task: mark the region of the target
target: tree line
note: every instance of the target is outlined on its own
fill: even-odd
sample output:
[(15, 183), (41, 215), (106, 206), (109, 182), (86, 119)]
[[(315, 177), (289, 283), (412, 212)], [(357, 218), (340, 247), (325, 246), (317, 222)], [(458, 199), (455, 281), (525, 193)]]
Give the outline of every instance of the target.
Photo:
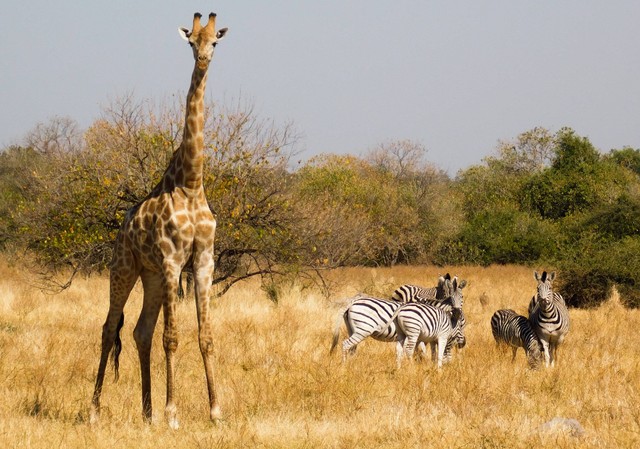
[[(293, 277), (328, 288), (322, 274), (327, 269), (344, 266), (390, 266), (396, 264), (484, 265), (513, 264), (552, 267), (562, 271), (559, 288), (571, 306), (592, 306), (604, 301), (615, 284), (627, 305), (640, 306), (640, 185), (640, 149), (624, 148), (601, 153), (585, 138), (567, 127), (555, 132), (537, 127), (499, 144), (492, 155), (452, 177), (429, 162), (424, 145), (406, 140), (384, 142), (360, 156), (321, 154), (308, 161), (296, 163), (298, 137), (292, 124), (279, 125), (259, 118), (249, 104), (218, 105), (210, 102), (207, 106), (205, 133), (206, 154), (205, 191), (219, 222), (216, 238), (216, 284), (221, 295), (237, 281), (254, 276), (262, 277), (264, 288), (276, 300), (279, 281)], [(113, 101), (85, 131), (73, 119), (57, 117), (35, 126), (20, 145), (7, 146), (0, 154), (0, 246), (5, 253), (30, 255), (42, 269), (42, 279), (53, 281), (61, 270), (70, 268), (71, 276), (106, 270), (110, 260), (113, 241), (126, 211), (146, 196), (161, 177), (182, 134), (183, 109), (178, 103), (157, 105), (128, 96)]]

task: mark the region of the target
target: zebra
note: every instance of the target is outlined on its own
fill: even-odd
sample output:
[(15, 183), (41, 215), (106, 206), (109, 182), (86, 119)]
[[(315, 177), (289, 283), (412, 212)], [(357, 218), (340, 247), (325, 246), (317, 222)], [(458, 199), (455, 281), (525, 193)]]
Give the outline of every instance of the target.
[(397, 288), (393, 293), (391, 299), (402, 303), (411, 302), (423, 302), (431, 300), (446, 300), (452, 296), (452, 284), (454, 280), (457, 284), (457, 288), (461, 290), (466, 286), (467, 282), (463, 280), (458, 283), (456, 276), (452, 279), (448, 273), (444, 276), (439, 276), (437, 287), (426, 288), (410, 284), (405, 284)]
[(498, 345), (503, 344), (511, 347), (513, 351), (512, 361), (515, 360), (517, 349), (523, 346), (529, 366), (533, 369), (538, 369), (543, 359), (542, 345), (537, 335), (534, 331), (529, 320), (523, 316), (510, 309), (500, 309), (495, 312), (491, 318), (491, 325), (492, 333)]
[(397, 337), (395, 325), (391, 325), (380, 331), (376, 330), (380, 325), (388, 320), (400, 306), (401, 304), (397, 302), (389, 300), (365, 296), (360, 296), (352, 300), (343, 312), (339, 314), (336, 320), (330, 352), (332, 355), (338, 343), (342, 321), (343, 319), (346, 326), (349, 337), (343, 341), (342, 348), (342, 361), (346, 361), (347, 353), (354, 354), (357, 348), (357, 345), (370, 336), (376, 340), (386, 342), (391, 342), (396, 341)]
[(536, 295), (531, 300), (528, 307), (529, 319), (533, 328), (541, 342), (544, 354), (545, 364), (547, 367), (555, 365), (557, 348), (563, 341), (569, 330), (570, 322), (568, 310), (564, 300), (561, 295), (552, 291), (552, 284), (555, 278), (555, 271), (548, 274), (544, 270), (541, 276), (535, 270), (534, 277), (538, 283)]
[(421, 300), (442, 299), (447, 298), (448, 288), (447, 281), (451, 280), (450, 274), (448, 273), (444, 276), (439, 276), (437, 286), (429, 288), (419, 286), (411, 284), (405, 284), (397, 288), (392, 294), (391, 299), (400, 302), (420, 302)]
[[(347, 354), (354, 354), (358, 344), (370, 336), (376, 340), (386, 342), (397, 341), (396, 327), (392, 320), (393, 313), (403, 304), (396, 301), (359, 295), (349, 302), (344, 311), (338, 314), (335, 324), (330, 354), (334, 352), (339, 340), (341, 325), (344, 320), (349, 337), (342, 342), (342, 361), (346, 361)], [(452, 314), (452, 307), (449, 302), (429, 301), (429, 305), (442, 309), (445, 313)], [(462, 332), (466, 323), (464, 316), (458, 318)], [(459, 341), (459, 348), (463, 347), (465, 342), (463, 334)], [(387, 322), (390, 323), (383, 329), (378, 329)], [(421, 346), (421, 352), (425, 353), (425, 348)], [(432, 357), (435, 355), (432, 350)], [(449, 352), (446, 357), (450, 357)]]
[(462, 309), (462, 288), (458, 286), (457, 278), (453, 279), (450, 290), (451, 296), (448, 300), (450, 304), (438, 301), (410, 302), (402, 304), (384, 324), (377, 327), (376, 332), (382, 332), (395, 324), (397, 336), (397, 365), (400, 366), (404, 353), (411, 358), (417, 343), (431, 343), (432, 357), (436, 361), (436, 348), (438, 369), (442, 367), (442, 363), (450, 361), (452, 344), (457, 341), (458, 348), (462, 348), (467, 343), (463, 332), (466, 322)]
[(377, 329), (378, 332), (386, 330), (391, 326), (395, 325), (397, 335), (396, 346), (396, 359), (397, 367), (400, 368), (404, 354), (411, 359), (418, 343), (431, 343), (432, 356), (438, 354), (434, 359), (439, 369), (450, 360), (450, 355), (453, 345), (456, 341), (459, 347), (464, 346), (465, 342), (461, 319), (464, 315), (460, 312), (456, 318), (440, 308), (430, 304), (411, 302), (403, 304), (397, 309), (389, 320)]

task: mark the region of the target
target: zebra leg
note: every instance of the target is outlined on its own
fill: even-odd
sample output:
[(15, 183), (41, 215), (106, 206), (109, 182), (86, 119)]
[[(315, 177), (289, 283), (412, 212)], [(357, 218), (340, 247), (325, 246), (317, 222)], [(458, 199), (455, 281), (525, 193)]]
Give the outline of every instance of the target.
[(448, 339), (447, 336), (439, 336), (437, 341), (438, 353), (437, 365), (438, 369), (441, 369), (443, 364), (444, 355), (447, 342)]
[(550, 366), (550, 353), (549, 349), (550, 344), (548, 340), (542, 339), (541, 338), (541, 342), (543, 350), (545, 362), (545, 366), (548, 367)]
[(402, 361), (404, 354), (404, 350), (403, 345), (404, 347), (404, 341), (397, 340), (396, 345), (396, 363), (397, 369), (400, 369), (402, 362)]
[(420, 361), (421, 361), (426, 358), (426, 345), (424, 342), (420, 342), (418, 346), (419, 351), (418, 352), (417, 356)]
[(353, 333), (350, 337), (345, 340), (344, 339), (342, 351), (343, 357), (343, 362), (345, 362), (348, 355), (353, 355), (357, 349), (357, 345), (362, 341), (369, 335), (364, 335), (357, 333)]
[(512, 362), (514, 362), (516, 358), (517, 349), (518, 349), (517, 347), (513, 347), (512, 350), (513, 354), (512, 358)]
[(437, 343), (436, 341), (432, 341), (431, 343), (430, 341), (431, 353), (431, 360), (435, 363), (437, 359)]
[(557, 344), (555, 343), (549, 343), (550, 367), (554, 367), (555, 366), (555, 362), (557, 351)]
[(411, 360), (413, 359), (414, 352), (418, 342), (417, 336), (408, 336), (405, 341), (403, 347), (404, 345), (404, 351), (408, 359)]

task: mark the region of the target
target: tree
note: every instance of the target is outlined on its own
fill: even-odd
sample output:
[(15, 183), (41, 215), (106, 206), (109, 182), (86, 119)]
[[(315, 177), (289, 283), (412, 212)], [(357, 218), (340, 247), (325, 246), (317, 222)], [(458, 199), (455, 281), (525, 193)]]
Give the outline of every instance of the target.
[(554, 157), (555, 149), (555, 136), (547, 129), (540, 127), (536, 127), (528, 131), (522, 133), (513, 141), (500, 141), (497, 151), (499, 155), (498, 158), (487, 158), (487, 164), (496, 163), (502, 164), (503, 170), (514, 173), (518, 173), (529, 174), (540, 171), (549, 166)]

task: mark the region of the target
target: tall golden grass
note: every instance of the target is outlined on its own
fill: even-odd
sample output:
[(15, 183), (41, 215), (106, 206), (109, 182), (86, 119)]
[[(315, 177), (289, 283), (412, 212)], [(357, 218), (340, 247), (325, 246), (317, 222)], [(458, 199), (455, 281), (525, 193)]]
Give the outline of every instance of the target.
[[(315, 290), (291, 286), (282, 289), (278, 304), (272, 303), (252, 281), (233, 289), (215, 303), (216, 359), (217, 382), (225, 419), (217, 425), (209, 423), (204, 372), (198, 348), (195, 306), (192, 299), (178, 305), (180, 338), (177, 359), (177, 380), (180, 429), (172, 432), (163, 420), (165, 368), (161, 337), (162, 319), (156, 330), (152, 359), (154, 424), (142, 423), (139, 368), (132, 332), (141, 306), (141, 288), (137, 285), (126, 307), (119, 383), (109, 371), (103, 394), (101, 423), (93, 427), (88, 424), (88, 410), (98, 362), (101, 328), (108, 306), (108, 280), (102, 277), (80, 280), (62, 294), (48, 295), (30, 286), (31, 274), (0, 262), (0, 447), (75, 447), (134, 448), (183, 447), (381, 448), (400, 447), (443, 448), (451, 447), (528, 448), (542, 444), (552, 447), (640, 447), (640, 311), (623, 309), (615, 297), (596, 310), (571, 310), (572, 328), (559, 353), (558, 365), (553, 369), (529, 370), (521, 349), (515, 362), (494, 344), (489, 325), (491, 315), (497, 308), (513, 308), (523, 314), (536, 285), (529, 267), (399, 267), (391, 269), (348, 268), (330, 273), (334, 295), (328, 300)], [(340, 308), (340, 300), (361, 291), (387, 296), (402, 282), (434, 285), (437, 275), (447, 270), (469, 281), (465, 295), (468, 345), (439, 373), (430, 361), (406, 363), (396, 371), (394, 345), (366, 339), (347, 363), (342, 365), (340, 355), (328, 355), (333, 325)], [(576, 419), (585, 431), (578, 435), (559, 427), (550, 430), (543, 425), (556, 417)]]

